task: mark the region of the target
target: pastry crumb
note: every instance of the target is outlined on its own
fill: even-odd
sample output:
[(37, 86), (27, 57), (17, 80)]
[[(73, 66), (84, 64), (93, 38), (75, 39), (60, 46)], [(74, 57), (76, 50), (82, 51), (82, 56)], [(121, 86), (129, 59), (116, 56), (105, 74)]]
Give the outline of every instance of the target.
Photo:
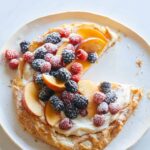
[(143, 61), (139, 59), (137, 59), (136, 62), (137, 67), (141, 68), (143, 64)]

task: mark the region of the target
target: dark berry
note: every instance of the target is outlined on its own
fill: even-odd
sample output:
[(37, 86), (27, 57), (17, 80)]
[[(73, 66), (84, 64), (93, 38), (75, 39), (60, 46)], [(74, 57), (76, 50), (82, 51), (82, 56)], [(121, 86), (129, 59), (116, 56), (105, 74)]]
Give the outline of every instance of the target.
[(105, 102), (103, 102), (100, 104), (99, 105), (97, 108), (97, 113), (100, 114), (106, 114), (108, 111), (108, 104)]
[(53, 75), (51, 76), (57, 77), (58, 75), (58, 71), (56, 70), (52, 70), (50, 71), (50, 75)]
[(49, 72), (50, 72), (51, 68), (51, 64), (50, 63), (45, 61), (45, 63), (43, 63), (41, 67), (41, 71), (42, 73)]
[(75, 94), (75, 96), (73, 100), (73, 103), (75, 106), (76, 107), (79, 109), (85, 109), (87, 107), (88, 103), (88, 99), (84, 96), (79, 94)]
[(81, 60), (84, 61), (86, 61), (88, 57), (88, 53), (85, 51), (81, 49), (78, 49), (76, 52), (76, 57)]
[(98, 55), (95, 53), (89, 53), (88, 56), (88, 58), (87, 58), (90, 63), (95, 63), (98, 58)]
[(43, 101), (44, 102), (48, 101), (51, 95), (52, 96), (54, 93), (54, 91), (45, 86), (43, 86), (42, 89), (39, 94), (39, 99)]
[(72, 80), (78, 83), (80, 79), (81, 78), (79, 74), (75, 74), (77, 75), (72, 75), (71, 80)]
[(64, 104), (63, 103), (58, 96), (54, 95), (50, 97), (50, 102), (56, 111), (63, 111), (64, 109)]
[(42, 77), (42, 74), (40, 73), (36, 73), (34, 76), (34, 82), (40, 86), (43, 86), (44, 84)]
[(56, 44), (60, 42), (61, 41), (61, 37), (59, 33), (58, 32), (54, 32), (50, 34), (46, 37), (45, 42), (47, 43), (51, 43)]
[(76, 82), (72, 80), (68, 80), (65, 84), (66, 90), (70, 92), (74, 93), (78, 91), (78, 86)]
[(23, 58), (26, 62), (31, 63), (34, 59), (34, 54), (32, 52), (28, 51), (23, 54)]
[(105, 122), (104, 116), (102, 115), (100, 115), (96, 114), (93, 118), (93, 124), (97, 127), (102, 126)]
[(52, 54), (56, 54), (57, 50), (58, 50), (58, 46), (54, 44), (50, 43), (46, 43), (45, 42), (44, 47), (47, 51), (47, 52)]
[(81, 43), (82, 39), (83, 38), (79, 35), (74, 33), (71, 33), (69, 36), (69, 42), (74, 45)]
[(117, 113), (121, 110), (121, 106), (120, 108), (119, 104), (115, 103), (111, 103), (110, 105), (109, 103), (109, 110), (112, 115), (116, 114)]
[(102, 93), (107, 93), (111, 91), (111, 83), (107, 82), (102, 82), (100, 86), (100, 91), (104, 92)]
[(45, 62), (45, 60), (41, 59), (37, 59), (33, 60), (33, 61), (31, 65), (33, 69), (37, 71), (41, 71), (41, 67)]
[(21, 51), (23, 54), (28, 51), (28, 50), (30, 44), (30, 42), (26, 41), (22, 41), (20, 44)]
[(5, 58), (8, 60), (14, 59), (19, 57), (19, 53), (15, 50), (6, 50), (5, 53)]
[(68, 63), (72, 62), (75, 58), (75, 53), (71, 50), (69, 50), (65, 49), (64, 51), (63, 49), (62, 56), (63, 62), (67, 64)]
[(60, 68), (58, 71), (58, 73), (57, 78), (62, 81), (66, 82), (67, 81), (71, 78), (71, 73), (65, 68)]
[(117, 96), (115, 92), (111, 91), (111, 92), (106, 93), (106, 97), (105, 102), (109, 104), (115, 102), (117, 100)]
[(81, 72), (83, 69), (83, 65), (80, 63), (76, 62), (74, 63), (73, 63), (71, 67), (71, 71), (73, 74), (77, 74), (81, 73)]
[(80, 109), (79, 112), (79, 114), (83, 117), (87, 116), (88, 113), (86, 109)]
[(65, 111), (64, 112), (66, 116), (67, 117), (71, 119), (74, 119), (78, 116), (79, 112), (77, 108), (73, 105), (70, 103), (69, 103), (65, 105)]
[(9, 67), (12, 69), (17, 69), (19, 64), (19, 60), (17, 59), (11, 59), (9, 63)]
[(99, 104), (105, 100), (106, 99), (106, 95), (104, 93), (97, 91), (99, 92), (94, 93), (93, 97), (93, 101), (97, 104)]
[(66, 103), (68, 103), (72, 101), (75, 95), (72, 93), (67, 91), (63, 91), (61, 95), (61, 99)]
[(59, 124), (59, 128), (63, 130), (67, 130), (71, 128), (73, 125), (72, 121), (68, 118), (65, 118), (61, 120)]
[(45, 55), (46, 55), (47, 51), (44, 47), (41, 47), (37, 49), (36, 50), (34, 54), (35, 59), (44, 59)]

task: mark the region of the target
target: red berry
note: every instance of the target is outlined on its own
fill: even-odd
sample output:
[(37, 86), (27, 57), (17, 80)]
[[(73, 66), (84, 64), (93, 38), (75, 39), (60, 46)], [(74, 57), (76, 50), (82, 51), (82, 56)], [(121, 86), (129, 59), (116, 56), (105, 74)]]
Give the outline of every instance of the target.
[(74, 33), (71, 33), (69, 37), (69, 40), (71, 44), (76, 45), (80, 43), (81, 43), (82, 39), (83, 38), (79, 35)]
[(69, 36), (70, 32), (70, 30), (66, 28), (59, 28), (58, 30), (61, 36), (62, 37), (68, 38), (67, 37)]
[(93, 101), (97, 104), (99, 104), (105, 100), (106, 96), (104, 93), (100, 92), (96, 92), (93, 96)]
[(113, 115), (119, 112), (121, 109), (119, 105), (120, 104), (115, 103), (111, 103), (110, 105), (109, 103), (109, 110), (112, 115)]
[(5, 53), (5, 58), (8, 60), (15, 59), (13, 58), (18, 58), (19, 57), (19, 53), (15, 50), (6, 50)]
[(78, 49), (76, 52), (76, 57), (81, 60), (84, 61), (86, 61), (88, 57), (88, 53), (85, 51), (81, 49)]
[(69, 49), (70, 50), (75, 51), (75, 47), (71, 44), (67, 44), (66, 48), (64, 49)]
[(87, 116), (88, 113), (86, 109), (81, 109), (83, 110), (79, 110), (80, 115), (83, 117)]
[(99, 105), (97, 108), (97, 113), (100, 114), (104, 114), (108, 112), (109, 108), (108, 109), (108, 104), (105, 102), (103, 102), (100, 104)]
[(93, 118), (93, 124), (97, 127), (102, 126), (105, 122), (104, 116), (102, 115), (100, 115), (96, 114)]
[(51, 57), (52, 59), (53, 55), (54, 54), (48, 53), (44, 56), (44, 60), (48, 62), (51, 62)]
[(60, 121), (59, 126), (59, 128), (63, 130), (67, 130), (70, 129), (73, 125), (72, 121), (68, 118), (64, 118), (64, 119)]
[(50, 61), (50, 62), (52, 66), (52, 68), (57, 69), (61, 67), (62, 66), (62, 62), (61, 58), (57, 56), (53, 56)]
[(51, 68), (51, 64), (48, 62), (46, 62), (42, 64), (41, 67), (41, 71), (42, 73), (49, 72), (50, 72)]
[(73, 93), (67, 91), (63, 91), (61, 95), (61, 99), (65, 102), (68, 103), (72, 101), (75, 96)]
[(17, 59), (11, 59), (9, 63), (9, 67), (12, 69), (17, 69), (19, 64), (19, 60)]
[(83, 69), (83, 67), (81, 63), (76, 62), (72, 64), (71, 68), (71, 72), (74, 74), (79, 74)]
[(34, 59), (34, 54), (32, 52), (28, 51), (23, 54), (23, 58), (26, 62), (31, 63)]
[(45, 42), (44, 47), (47, 51), (47, 52), (52, 54), (56, 54), (57, 50), (58, 50), (58, 46), (54, 44), (50, 43), (46, 43)]
[(76, 81), (74, 82), (79, 82), (80, 80), (80, 75), (78, 74), (76, 75), (72, 75), (71, 80)]

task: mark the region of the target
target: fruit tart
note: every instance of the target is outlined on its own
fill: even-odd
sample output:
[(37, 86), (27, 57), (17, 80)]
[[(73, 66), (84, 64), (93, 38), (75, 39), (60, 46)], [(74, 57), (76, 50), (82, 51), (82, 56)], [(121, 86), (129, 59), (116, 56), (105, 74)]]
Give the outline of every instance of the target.
[(97, 83), (87, 80), (80, 79), (83, 75), (93, 64), (97, 62), (98, 57), (102, 55), (104, 51), (116, 43), (118, 38), (117, 34), (107, 27), (91, 23), (76, 23), (74, 24), (66, 24), (59, 27), (50, 29), (41, 36), (40, 40), (36, 40), (32, 42), (24, 41), (20, 42), (21, 57), (16, 50), (6, 50), (5, 55), (11, 69), (17, 69), (17, 75), (12, 84), (15, 100), (18, 118), (24, 129), (35, 137), (42, 140), (44, 142), (61, 150), (99, 150), (104, 149), (119, 132), (142, 98), (142, 94), (141, 90), (130, 85), (126, 85), (122, 84), (105, 81)]

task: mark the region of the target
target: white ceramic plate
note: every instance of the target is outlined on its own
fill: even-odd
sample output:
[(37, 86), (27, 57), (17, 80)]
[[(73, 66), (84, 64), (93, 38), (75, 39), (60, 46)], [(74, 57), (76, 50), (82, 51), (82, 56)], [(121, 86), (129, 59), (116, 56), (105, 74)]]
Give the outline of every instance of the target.
[[(94, 22), (99, 24), (106, 25), (113, 29), (122, 33), (121, 39), (115, 46), (111, 48), (99, 59), (98, 64), (93, 65), (91, 69), (87, 72), (83, 78), (86, 78), (98, 82), (101, 80), (107, 80), (119, 82), (127, 84), (133, 84), (144, 89), (144, 97), (138, 108), (134, 114), (129, 120), (119, 135), (118, 137), (106, 148), (110, 150), (115, 149), (115, 150), (126, 149), (135, 143), (144, 133), (148, 128), (150, 124), (150, 103), (146, 96), (147, 91), (150, 90), (150, 86), (149, 82), (150, 76), (150, 47), (139, 35), (123, 25), (109, 18), (99, 15), (91, 13), (85, 12), (65, 12), (51, 15), (37, 19), (25, 25), (14, 34), (6, 43), (2, 49), (10, 48), (19, 50), (19, 42), (25, 39), (27, 40), (31, 40), (44, 32), (48, 30), (48, 28), (58, 26), (65, 23), (86, 22)], [(13, 78), (14, 72), (9, 72), (2, 60), (1, 64), (0, 75), (0, 97), (0, 122), (2, 126), (11, 139), (21, 148), (31, 150), (35, 149), (38, 150), (43, 149), (48, 150), (49, 146), (41, 142), (35, 142), (33, 137), (27, 133), (21, 128), (17, 118), (13, 101), (11, 89), (9, 86), (10, 84), (10, 79)], [(136, 67), (136, 60), (138, 59), (142, 60), (143, 64), (141, 68)]]

